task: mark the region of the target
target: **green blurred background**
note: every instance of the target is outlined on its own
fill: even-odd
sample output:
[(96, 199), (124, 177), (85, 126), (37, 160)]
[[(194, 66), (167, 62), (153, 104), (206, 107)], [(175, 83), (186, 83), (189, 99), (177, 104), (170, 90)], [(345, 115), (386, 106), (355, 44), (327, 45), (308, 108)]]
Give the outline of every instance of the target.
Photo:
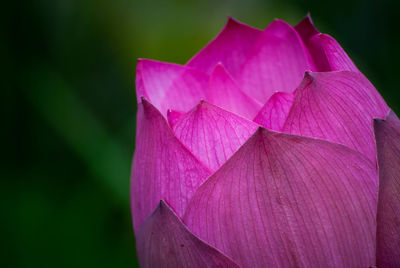
[(2, 200), (0, 228), (1, 232), (0, 267), (135, 267), (137, 263), (129, 207), (129, 186), (130, 164), (134, 149), (134, 136), (136, 105), (134, 89), (135, 60), (140, 57), (183, 63), (219, 32), (229, 15), (262, 29), (274, 18), (280, 18), (294, 24), (310, 10), (317, 28), (334, 36), (348, 52), (359, 67), (370, 79), (395, 111), (400, 113), (400, 94), (398, 88), (400, 53), (399, 48), (399, 1), (296, 1), (284, 0), (215, 1), (209, 0), (197, 1), (177, 0), (173, 1), (95, 0), (35, 0), (31, 1), (8, 1), (2, 5), (0, 46), (3, 102), (1, 106), (3, 122), (2, 139), (1, 183), (0, 192)]

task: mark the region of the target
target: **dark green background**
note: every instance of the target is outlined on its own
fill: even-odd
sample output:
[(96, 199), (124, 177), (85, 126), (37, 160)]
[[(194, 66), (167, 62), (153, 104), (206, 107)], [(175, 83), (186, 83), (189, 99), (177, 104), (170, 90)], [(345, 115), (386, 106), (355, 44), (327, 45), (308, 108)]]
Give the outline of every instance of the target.
[(29, 1), (10, 1), (2, 4), (0, 20), (1, 33), (0, 42), (2, 84), (1, 89), (2, 147), (1, 176), (0, 267), (132, 267), (137, 265), (129, 206), (129, 183), (130, 165), (134, 147), (135, 106), (134, 79), (136, 60), (140, 57), (183, 63), (217, 34), (224, 24), (228, 15), (260, 28), (264, 27), (274, 18), (280, 18), (294, 24), (310, 10), (317, 28), (334, 36), (348, 52), (358, 66), (370, 79), (395, 111), (400, 113), (399, 74), (400, 68), (399, 35), (399, 1), (253, 1), (199, 1), (177, 0), (173, 1), (91, 0), (34, 0)]

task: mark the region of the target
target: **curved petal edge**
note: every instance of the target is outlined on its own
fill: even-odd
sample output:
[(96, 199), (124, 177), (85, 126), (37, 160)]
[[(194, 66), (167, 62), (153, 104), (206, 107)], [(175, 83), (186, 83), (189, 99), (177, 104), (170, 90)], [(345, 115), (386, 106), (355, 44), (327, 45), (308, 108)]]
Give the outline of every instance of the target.
[(172, 268), (180, 267), (199, 268), (215, 267), (228, 268), (240, 268), (234, 262), (214, 248), (202, 241), (190, 232), (184, 225), (179, 218), (164, 201), (161, 201), (150, 217), (145, 220), (142, 226), (138, 230), (136, 238), (136, 245), (140, 263), (142, 268), (155, 268), (159, 267)]
[(379, 173), (379, 190), (378, 201), (377, 224), (377, 252), (376, 256), (377, 260), (376, 267), (384, 267), (391, 268), (400, 267), (400, 121), (392, 110), (384, 120), (378, 119), (374, 119), (374, 126), (375, 132)]
[(237, 75), (250, 50), (262, 31), (247, 25), (229, 17), (224, 29), (219, 33), (217, 37), (213, 40), (189, 61), (186, 65), (210, 74), (217, 64), (220, 62), (224, 65), (233, 76)]

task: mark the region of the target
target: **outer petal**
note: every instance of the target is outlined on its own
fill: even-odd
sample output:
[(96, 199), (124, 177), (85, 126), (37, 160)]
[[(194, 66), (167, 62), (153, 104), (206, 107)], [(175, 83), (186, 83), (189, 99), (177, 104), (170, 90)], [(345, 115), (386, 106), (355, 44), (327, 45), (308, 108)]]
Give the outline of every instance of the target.
[(182, 215), (185, 210), (187, 204), (193, 194), (211, 172), (199, 162), (179, 141), (173, 134), (166, 121), (155, 107), (144, 99), (138, 106), (137, 125), (136, 148), (132, 171), (131, 192), (131, 205), (135, 231), (140, 226), (143, 220), (147, 218), (157, 205), (160, 199), (166, 200), (177, 213), (178, 215)]
[(312, 21), (310, 13), (309, 15), (308, 13), (306, 17), (305, 17), (294, 27), (295, 29), (299, 34), (305, 44), (307, 44), (312, 36), (319, 33), (319, 32), (314, 25)]
[(379, 195), (377, 221), (377, 267), (393, 268), (400, 267), (400, 121), (394, 113), (391, 111), (385, 120), (375, 120), (374, 123), (379, 169)]
[(227, 72), (224, 67), (219, 63), (214, 70), (211, 76), (210, 81), (209, 92), (207, 93), (207, 97), (210, 102), (214, 104), (241, 116), (251, 119), (255, 116), (261, 107), (259, 103), (250, 97), (245, 94), (238, 86), (231, 76)]
[(264, 127), (272, 130), (281, 131), (284, 124), (288, 115), (294, 99), (294, 95), (289, 93), (280, 92), (276, 92), (276, 93), (272, 95), (268, 101), (259, 112), (253, 121), (263, 126)]
[(203, 162), (207, 164), (210, 169), (215, 170), (221, 166), (256, 130), (258, 126), (254, 123), (203, 101), (192, 110), (186, 114), (175, 124), (173, 129), (176, 135), (184, 145), (188, 148)]
[(367, 267), (375, 263), (375, 223), (377, 190), (375, 166), (362, 155), (343, 146), (323, 141), (273, 132), (260, 128), (238, 152), (200, 187), (189, 204), (183, 220), (192, 232), (220, 250), (243, 267)]
[(229, 18), (225, 27), (219, 35), (189, 61), (186, 65), (210, 74), (211, 73), (219, 61), (228, 69), (229, 73), (235, 76), (237, 75), (250, 50), (262, 31), (249, 26), (231, 18)]
[(209, 76), (199, 71), (180, 65), (144, 59), (140, 59), (137, 66), (136, 79), (136, 86), (137, 96), (139, 103), (142, 96), (150, 100), (161, 112), (165, 116), (168, 109), (172, 109), (182, 111), (188, 111), (201, 100), (205, 98), (205, 92), (208, 86)]
[(303, 43), (297, 32), (287, 23), (279, 20), (275, 20), (266, 28), (243, 67), (242, 72), (239, 79), (241, 87), (245, 93), (264, 104), (275, 91), (293, 92), (301, 81), (303, 75), (305, 71), (314, 69)]
[(307, 44), (310, 52), (313, 58), (318, 71), (324, 72), (327, 71), (340, 71), (345, 70), (358, 72), (357, 68), (349, 57), (343, 49), (334, 38), (326, 34), (318, 34), (313, 36)]
[(289, 133), (319, 138), (343, 144), (365, 154), (371, 161), (376, 161), (372, 123), (372, 119), (376, 117), (382, 118), (387, 114), (388, 108), (386, 104), (379, 94), (366, 78), (359, 73), (347, 72), (329, 72), (325, 73), (307, 73), (303, 81), (296, 92), (294, 102), (288, 116), (282, 131)]
[(215, 249), (204, 242), (192, 234), (184, 225), (178, 217), (170, 208), (167, 204), (161, 201), (156, 209), (151, 216), (147, 218), (137, 233), (136, 242), (139, 260), (142, 268), (152, 268), (163, 267), (167, 268), (186, 267), (194, 268), (217, 267), (224, 267), (229, 268), (234, 267), (238, 267), (234, 262)]

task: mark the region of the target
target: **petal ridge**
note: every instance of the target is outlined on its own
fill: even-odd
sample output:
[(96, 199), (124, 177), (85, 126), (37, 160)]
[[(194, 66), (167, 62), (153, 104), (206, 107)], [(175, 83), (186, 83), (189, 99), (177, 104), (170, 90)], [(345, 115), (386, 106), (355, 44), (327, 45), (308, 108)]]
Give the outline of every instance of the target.
[(257, 128), (256, 124), (246, 119), (222, 109), (205, 101), (202, 101), (189, 112), (182, 116), (176, 123), (173, 128), (176, 137), (195, 155), (212, 170), (216, 170), (254, 133)]
[(134, 228), (136, 231), (147, 216), (153, 211), (160, 199), (166, 200), (172, 207), (178, 215), (182, 215), (188, 202), (193, 194), (211, 172), (176, 138), (165, 119), (157, 109), (144, 98), (138, 106), (137, 131), (136, 143), (131, 178), (131, 205)]
[(306, 72), (303, 80), (296, 92), (293, 104), (282, 130), (288, 133), (328, 140), (334, 142), (343, 144), (364, 154), (372, 161), (376, 161), (372, 123), (372, 119), (375, 117), (383, 118), (388, 111), (388, 107), (382, 98), (373, 86), (362, 74), (346, 71), (338, 72)]
[(252, 137), (215, 173), (200, 187), (189, 203), (183, 219), (190, 230), (244, 267), (311, 267), (320, 265), (324, 267), (362, 267), (375, 263), (374, 254), (376, 199), (376, 171), (373, 163), (359, 153), (341, 145), (319, 140), (270, 131), (260, 127)]

